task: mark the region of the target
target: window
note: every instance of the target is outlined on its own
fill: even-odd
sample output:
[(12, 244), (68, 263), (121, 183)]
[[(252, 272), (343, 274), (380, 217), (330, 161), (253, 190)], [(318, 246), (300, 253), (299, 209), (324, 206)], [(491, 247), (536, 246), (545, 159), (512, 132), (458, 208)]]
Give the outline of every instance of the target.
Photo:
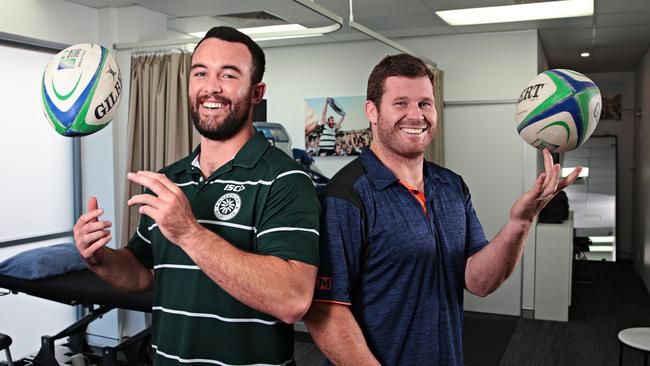
[(30, 238), (68, 236), (74, 222), (74, 202), (73, 139), (58, 135), (45, 119), (41, 103), (40, 85), (45, 66), (54, 54), (46, 52), (0, 44), (0, 79), (2, 83), (0, 90), (0, 152), (2, 173), (0, 180), (0, 247), (25, 242)]

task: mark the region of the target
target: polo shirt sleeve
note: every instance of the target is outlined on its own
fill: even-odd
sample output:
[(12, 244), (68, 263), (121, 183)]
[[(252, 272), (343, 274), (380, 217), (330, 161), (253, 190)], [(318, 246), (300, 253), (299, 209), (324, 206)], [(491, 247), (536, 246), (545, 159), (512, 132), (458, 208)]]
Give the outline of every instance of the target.
[(466, 235), (465, 258), (467, 259), (479, 251), (488, 244), (481, 224), (478, 218), (471, 201), (471, 192), (461, 177), (460, 177), (464, 200), (466, 221), (467, 228), (466, 229)]
[[(140, 220), (135, 233), (133, 234), (126, 247), (146, 268), (152, 269), (154, 264), (153, 256), (153, 252), (150, 227), (153, 225), (154, 221), (149, 217), (145, 215), (140, 215)], [(148, 189), (145, 193), (151, 193)]]
[(264, 206), (260, 221), (257, 225), (257, 250), (259, 254), (276, 256), (288, 260), (294, 260), (317, 266), (318, 262), (318, 244), (320, 207), (315, 187), (309, 176), (303, 170), (293, 170), (279, 174), (273, 182)]
[(362, 263), (364, 235), (363, 221), (360, 208), (351, 201), (338, 197), (328, 196), (325, 200), (321, 223), (320, 252), (321, 259), (314, 297), (314, 301), (338, 303), (351, 306), (352, 300), (352, 291), (353, 284), (357, 283)]

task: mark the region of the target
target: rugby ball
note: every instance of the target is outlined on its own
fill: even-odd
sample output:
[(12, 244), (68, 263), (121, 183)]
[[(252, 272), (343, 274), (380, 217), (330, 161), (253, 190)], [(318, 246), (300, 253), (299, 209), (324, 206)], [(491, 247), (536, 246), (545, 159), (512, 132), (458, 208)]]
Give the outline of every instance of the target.
[(43, 111), (47, 120), (58, 133), (64, 136), (84, 136), (95, 132), (107, 126), (114, 116), (119, 105), (122, 88), (122, 78), (117, 63), (106, 48), (89, 42), (68, 47), (53, 57), (47, 65), (43, 74), (41, 86)]
[(536, 76), (522, 91), (517, 102), (515, 118), (519, 135), (529, 144), (538, 149), (546, 148), (550, 151), (558, 153), (576, 149), (589, 138), (595, 129), (600, 117), (602, 105), (600, 90), (593, 81), (584, 75), (575, 71), (563, 69), (551, 69)]

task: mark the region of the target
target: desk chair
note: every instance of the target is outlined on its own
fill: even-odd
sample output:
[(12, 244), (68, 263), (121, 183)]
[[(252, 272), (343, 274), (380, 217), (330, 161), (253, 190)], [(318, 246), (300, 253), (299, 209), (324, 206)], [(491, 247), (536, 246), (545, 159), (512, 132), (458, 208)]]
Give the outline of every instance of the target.
[(7, 335), (0, 333), (0, 350), (4, 350), (6, 355), (7, 363), (8, 366), (13, 366), (13, 363), (10, 352), (9, 347), (12, 343), (12, 339)]
[(639, 327), (635, 328), (629, 328), (622, 330), (618, 333), (618, 337), (620, 345), (619, 362), (619, 366), (622, 365), (624, 346), (644, 351), (644, 366), (648, 366), (648, 354), (650, 351), (650, 327)]

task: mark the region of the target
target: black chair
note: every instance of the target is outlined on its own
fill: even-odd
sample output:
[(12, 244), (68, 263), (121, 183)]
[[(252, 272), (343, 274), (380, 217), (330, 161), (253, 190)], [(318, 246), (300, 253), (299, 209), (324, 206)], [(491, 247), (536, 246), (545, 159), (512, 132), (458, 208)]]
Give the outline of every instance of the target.
[(9, 347), (12, 343), (12, 338), (7, 335), (0, 333), (0, 350), (4, 350), (6, 355), (7, 363), (8, 366), (13, 366), (13, 363), (10, 352)]

